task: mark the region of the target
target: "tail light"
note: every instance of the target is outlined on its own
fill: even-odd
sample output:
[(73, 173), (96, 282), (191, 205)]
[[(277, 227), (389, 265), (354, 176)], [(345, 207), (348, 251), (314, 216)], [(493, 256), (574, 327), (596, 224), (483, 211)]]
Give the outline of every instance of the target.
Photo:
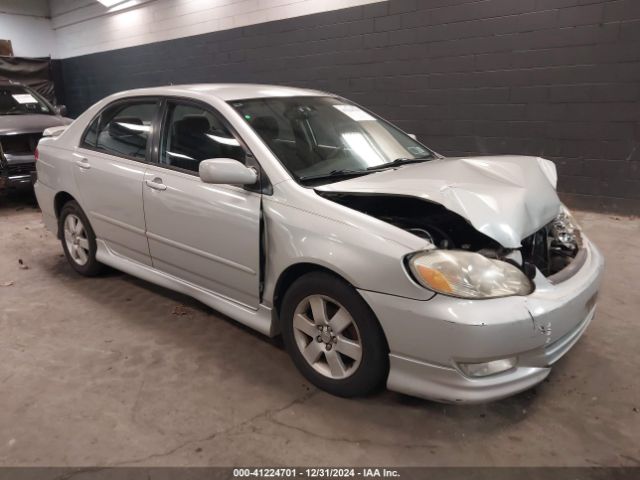
[(39, 154), (37, 146), (34, 151), (35, 162), (36, 160), (37, 162), (39, 158)]

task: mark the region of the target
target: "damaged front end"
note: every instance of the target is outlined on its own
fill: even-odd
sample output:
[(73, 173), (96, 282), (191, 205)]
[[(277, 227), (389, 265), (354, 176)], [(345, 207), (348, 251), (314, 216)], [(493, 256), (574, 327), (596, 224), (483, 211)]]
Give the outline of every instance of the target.
[[(560, 280), (560, 275), (577, 257), (582, 247), (582, 240), (580, 230), (568, 211), (564, 208), (555, 219), (522, 240), (520, 248), (506, 248), (497, 241), (474, 228), (465, 218), (439, 204), (410, 196), (379, 194), (359, 194), (318, 191), (318, 195), (386, 222), (413, 234), (429, 242), (438, 251), (458, 252), (473, 252), (493, 261), (505, 262), (521, 271), (529, 280), (533, 280), (537, 271), (551, 280)], [(532, 290), (518, 285), (486, 285), (487, 292), (472, 292), (460, 283), (486, 283), (487, 279), (468, 280), (471, 275), (479, 275), (478, 270), (494, 268), (495, 264), (479, 262), (476, 258), (475, 272), (473, 263), (465, 263), (464, 275), (454, 278), (447, 287), (443, 278), (431, 276), (427, 286), (420, 275), (428, 270), (417, 272), (417, 268), (430, 268), (426, 266), (408, 266), (420, 283), (441, 293), (467, 298), (491, 298), (497, 296), (530, 294)], [(501, 270), (495, 272), (487, 271), (485, 276), (504, 277), (506, 282), (516, 282), (517, 275), (510, 268), (503, 266)], [(457, 296), (456, 291), (465, 292)]]
[[(436, 294), (427, 301), (363, 289), (358, 289), (379, 320), (389, 345), (390, 370), (387, 385), (391, 390), (439, 401), (472, 403), (499, 399), (526, 389), (544, 380), (553, 364), (576, 343), (594, 316), (596, 299), (603, 268), (603, 258), (595, 246), (590, 243), (559, 199), (555, 190), (555, 171), (551, 163), (540, 159), (513, 157), (492, 157), (437, 160), (317, 187), (314, 191), (324, 198), (384, 222), (384, 238), (394, 238), (387, 224), (404, 230), (395, 232), (406, 249), (403, 257), (406, 274), (415, 283)], [(416, 236), (410, 240), (405, 231)]]
[(521, 251), (524, 263), (535, 266), (545, 277), (553, 277), (564, 270), (575, 260), (582, 248), (583, 244), (582, 236), (579, 228), (568, 210), (564, 209), (555, 219), (530, 236), (523, 239)]

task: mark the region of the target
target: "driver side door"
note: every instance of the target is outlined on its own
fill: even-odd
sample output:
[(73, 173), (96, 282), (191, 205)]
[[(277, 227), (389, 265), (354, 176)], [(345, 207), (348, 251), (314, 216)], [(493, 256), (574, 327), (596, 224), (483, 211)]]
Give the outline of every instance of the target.
[(198, 177), (198, 167), (202, 160), (216, 158), (230, 158), (245, 162), (247, 151), (222, 115), (209, 106), (184, 100), (167, 100), (164, 105), (157, 159), (146, 169), (143, 187), (143, 198), (148, 242), (153, 266), (157, 269), (248, 307), (257, 308), (259, 303), (259, 279), (261, 194), (239, 186), (206, 184)]

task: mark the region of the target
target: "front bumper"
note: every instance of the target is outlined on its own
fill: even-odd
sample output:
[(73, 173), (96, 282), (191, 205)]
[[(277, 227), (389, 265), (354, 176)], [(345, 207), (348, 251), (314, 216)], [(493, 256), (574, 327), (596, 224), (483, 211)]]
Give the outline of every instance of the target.
[(25, 187), (33, 185), (32, 175), (33, 174), (29, 173), (28, 174), (0, 176), (0, 189), (9, 189)]
[[(499, 399), (525, 390), (542, 381), (550, 373), (550, 366), (570, 349), (586, 329), (595, 314), (595, 302), (604, 264), (603, 256), (585, 237), (585, 257), (583, 265), (562, 282), (553, 284), (539, 273), (535, 280), (537, 290), (529, 296), (481, 300), (467, 300), (438, 295), (427, 301), (421, 301), (366, 291), (359, 291), (376, 314), (386, 335), (390, 350), (390, 371), (387, 382), (388, 389), (415, 396), (450, 403), (477, 403)], [(481, 378), (468, 377), (458, 368), (458, 363), (477, 363), (517, 356), (517, 366), (505, 372)]]
[(0, 162), (0, 190), (5, 189), (17, 188), (29, 186), (33, 184), (32, 176), (36, 169), (35, 164), (35, 160), (33, 157), (29, 157), (26, 162), (22, 157), (19, 162), (3, 161)]

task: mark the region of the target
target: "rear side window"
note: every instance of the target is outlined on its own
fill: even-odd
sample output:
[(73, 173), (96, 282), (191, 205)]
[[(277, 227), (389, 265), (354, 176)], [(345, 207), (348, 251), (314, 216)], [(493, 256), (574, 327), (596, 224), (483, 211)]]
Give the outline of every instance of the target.
[(157, 111), (157, 100), (148, 101), (142, 101), (119, 103), (106, 109), (94, 120), (86, 131), (83, 140), (82, 145), (89, 148), (93, 148), (113, 155), (145, 160), (146, 156), (147, 143), (151, 133), (152, 123)]

